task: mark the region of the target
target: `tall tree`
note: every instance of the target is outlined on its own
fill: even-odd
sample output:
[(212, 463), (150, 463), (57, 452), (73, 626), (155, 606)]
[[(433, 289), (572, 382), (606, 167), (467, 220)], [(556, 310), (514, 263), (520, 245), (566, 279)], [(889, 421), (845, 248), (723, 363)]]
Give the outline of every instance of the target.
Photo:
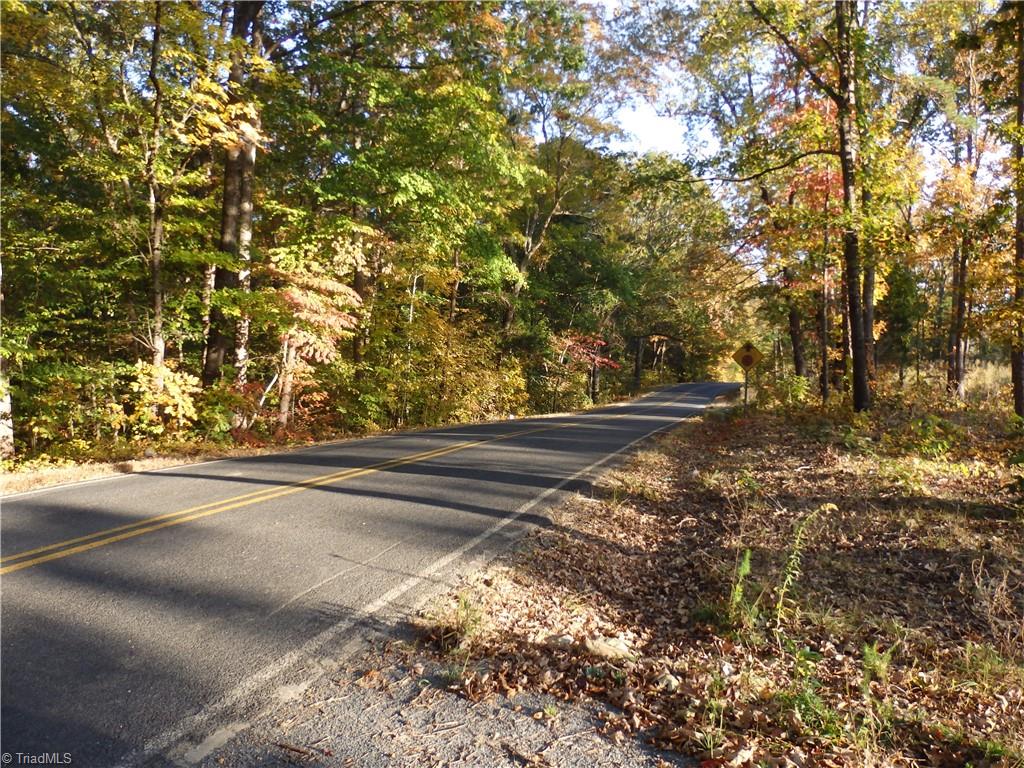
[[(251, 269), (249, 265), (252, 221), (252, 197), (258, 117), (254, 102), (243, 102), (243, 90), (246, 78), (246, 65), (254, 55), (258, 55), (259, 37), (258, 20), (264, 4), (261, 0), (235, 0), (232, 4), (231, 45), (228, 91), (230, 99), (233, 135), (228, 139), (223, 162), (223, 183), (219, 249), (229, 257), (229, 264), (216, 266), (214, 291), (248, 289)], [(204, 360), (203, 381), (208, 387), (219, 379), (229, 351), (235, 350), (238, 377), (244, 383), (248, 356), (248, 319), (244, 316), (235, 324), (225, 312), (220, 302), (214, 301), (211, 308)]]
[(1015, 310), (1014, 337), (1011, 349), (1011, 369), (1014, 410), (1017, 416), (1024, 417), (1024, 4), (1018, 3), (1014, 5), (1015, 13), (1016, 49), (1016, 74), (1015, 133), (1013, 142), (1015, 207), (1014, 254), (1014, 294)]

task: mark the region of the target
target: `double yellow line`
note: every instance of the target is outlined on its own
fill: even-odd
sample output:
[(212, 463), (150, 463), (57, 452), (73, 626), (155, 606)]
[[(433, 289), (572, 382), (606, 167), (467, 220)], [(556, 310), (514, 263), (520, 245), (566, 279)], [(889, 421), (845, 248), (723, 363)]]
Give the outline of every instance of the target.
[(0, 559), (0, 575), (14, 572), (50, 561), (87, 551), (148, 533), (202, 518), (337, 482), (389, 469), (420, 462), (481, 445), (533, 433), (570, 427), (574, 424), (560, 423), (537, 428), (523, 430), (491, 438), (463, 442), (362, 467), (351, 468), (274, 488), (264, 489), (185, 509), (156, 516), (7, 556)]

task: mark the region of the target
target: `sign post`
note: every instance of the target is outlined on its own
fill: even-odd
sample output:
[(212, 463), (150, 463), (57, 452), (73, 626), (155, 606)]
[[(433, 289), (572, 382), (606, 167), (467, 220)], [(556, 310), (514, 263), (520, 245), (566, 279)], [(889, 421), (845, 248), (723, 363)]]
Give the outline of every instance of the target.
[(749, 371), (754, 367), (763, 359), (763, 354), (748, 340), (745, 344), (735, 351), (732, 357), (740, 366), (744, 372), (744, 408), (747, 409), (748, 401)]

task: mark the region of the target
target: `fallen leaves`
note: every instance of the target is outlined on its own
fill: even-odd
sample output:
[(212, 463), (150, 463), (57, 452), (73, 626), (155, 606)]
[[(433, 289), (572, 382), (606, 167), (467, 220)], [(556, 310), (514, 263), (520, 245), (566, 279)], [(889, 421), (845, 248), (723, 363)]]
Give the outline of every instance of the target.
[[(1001, 646), (996, 630), (1007, 617), (1024, 616), (1019, 576), (1024, 572), (1024, 525), (1008, 511), (1000, 469), (990, 465), (996, 451), (983, 446), (968, 465), (971, 482), (965, 483), (961, 463), (929, 461), (912, 497), (892, 478), (905, 470), (895, 459), (847, 450), (833, 441), (809, 439), (794, 420), (756, 413), (740, 421), (712, 420), (668, 436), (609, 477), (594, 498), (578, 498), (557, 512), (554, 526), (536, 532), (527, 548), (470, 584), (471, 600), (485, 621), (466, 652), (461, 690), (466, 696), (544, 692), (567, 699), (586, 695), (609, 703), (603, 729), (614, 741), (634, 736), (696, 756), (709, 766), (946, 765), (1011, 765), (1024, 750), (1024, 666)], [(986, 617), (978, 587), (989, 587), (1001, 624)], [(738, 578), (737, 565), (745, 549), (751, 550), (749, 575)], [(972, 564), (984, 556), (988, 577), (972, 577)], [(791, 576), (797, 526), (804, 526)]]

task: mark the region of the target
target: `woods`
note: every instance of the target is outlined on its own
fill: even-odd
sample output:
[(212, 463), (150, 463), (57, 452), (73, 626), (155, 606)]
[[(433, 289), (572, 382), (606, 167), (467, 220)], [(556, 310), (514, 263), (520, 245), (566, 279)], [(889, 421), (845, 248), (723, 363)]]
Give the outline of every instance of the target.
[[(773, 352), (762, 385), (867, 410), (883, 367), (904, 382), (941, 377), (949, 399), (964, 400), (977, 365), (1012, 371), (1012, 383), (997, 396), (1024, 417), (1024, 196), (1020, 152), (1024, 117), (1024, 10), (1016, 5), (821, 2), (655, 3), (617, 7), (553, 2), (407, 3), (173, 2), (143, 3), (5, 2), (2, 29), (3, 320), (0, 447), (13, 462), (107, 458), (192, 442), (247, 445), (576, 408), (672, 381), (735, 376), (727, 355), (746, 338)], [(646, 99), (677, 119), (691, 151), (686, 157), (629, 150), (617, 121), (630, 104)]]

